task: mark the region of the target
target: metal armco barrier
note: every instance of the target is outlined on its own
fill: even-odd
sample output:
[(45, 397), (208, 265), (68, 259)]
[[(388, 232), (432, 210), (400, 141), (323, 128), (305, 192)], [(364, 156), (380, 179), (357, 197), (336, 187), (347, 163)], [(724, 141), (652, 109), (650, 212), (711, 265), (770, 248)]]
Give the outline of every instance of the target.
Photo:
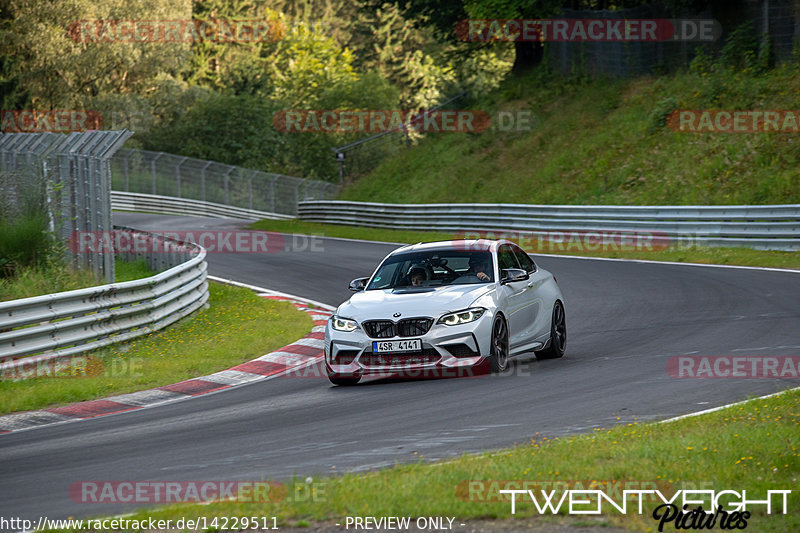
[(305, 201), (298, 204), (298, 219), (316, 222), (373, 227), (449, 231), (513, 231), (550, 238), (557, 232), (587, 233), (594, 232), (651, 233), (677, 244), (695, 244), (705, 246), (729, 246), (771, 250), (800, 250), (800, 204), (756, 206), (561, 206), (510, 204), (393, 204), (340, 201)]
[(208, 299), (206, 251), (196, 244), (182, 243), (145, 232), (139, 232), (149, 244), (148, 249), (169, 250), (148, 253), (122, 254), (131, 257), (146, 257), (152, 268), (169, 267), (165, 271), (148, 278), (4, 302), (0, 302), (0, 377), (68, 357), (110, 344), (126, 340), (161, 329), (188, 315), (203, 305)]
[(250, 220), (267, 219), (289, 219), (294, 217), (287, 215), (256, 210), (197, 200), (147, 194), (111, 191), (112, 210), (123, 211), (144, 211), (172, 215), (203, 216), (221, 218), (233, 218)]

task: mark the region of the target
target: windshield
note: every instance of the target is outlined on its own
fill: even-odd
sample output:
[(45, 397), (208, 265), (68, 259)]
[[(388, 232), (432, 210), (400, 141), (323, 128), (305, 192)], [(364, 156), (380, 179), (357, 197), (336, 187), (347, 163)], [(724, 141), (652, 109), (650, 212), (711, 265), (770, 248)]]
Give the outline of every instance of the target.
[[(449, 285), (487, 283), (494, 282), (494, 272), (491, 253), (484, 251), (432, 250), (395, 254), (386, 259), (365, 290), (392, 289), (398, 288), (409, 289), (428, 288)], [(479, 273), (485, 273), (485, 276), (478, 277)]]

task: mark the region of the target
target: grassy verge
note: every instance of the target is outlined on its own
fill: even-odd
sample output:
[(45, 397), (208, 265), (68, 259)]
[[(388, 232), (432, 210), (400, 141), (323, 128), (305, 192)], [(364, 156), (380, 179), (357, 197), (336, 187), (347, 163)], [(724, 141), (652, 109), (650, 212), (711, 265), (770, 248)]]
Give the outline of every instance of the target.
[[(640, 250), (609, 246), (604, 250), (588, 250), (577, 243), (540, 243), (534, 238), (522, 238), (517, 234), (508, 237), (531, 253), (587, 256), (646, 260), (771, 267), (778, 268), (800, 268), (800, 254), (793, 252), (784, 252), (753, 250), (744, 248), (670, 247), (663, 249)], [(296, 220), (263, 220), (253, 224), (251, 228), (270, 231), (400, 243), (410, 243), (463, 238), (464, 232), (459, 234), (449, 233), (384, 229), (315, 223)]]
[[(24, 268), (14, 277), (0, 279), (0, 301), (6, 301), (53, 293), (85, 288), (98, 285), (92, 273), (86, 270), (77, 270), (67, 265), (57, 263)], [(153, 275), (144, 259), (128, 263), (116, 257), (115, 262), (115, 276), (117, 282), (121, 282), (144, 278)]]
[[(767, 490), (790, 490), (796, 489), (800, 464), (797, 436), (800, 432), (800, 391), (796, 390), (702, 415), (662, 424), (629, 422), (588, 434), (552, 439), (536, 436), (530, 443), (499, 451), (428, 464), (421, 455), (417, 462), (370, 473), (318, 478), (310, 483), (295, 481), (272, 491), (285, 497), (265, 503), (227, 501), (204, 505), (176, 505), (136, 513), (130, 519), (253, 516), (276, 516), (279, 526), (302, 526), (317, 522), (339, 521), (348, 516), (453, 516), (469, 525), (469, 520), (534, 518), (540, 523), (553, 518), (539, 514), (529, 500), (517, 499), (516, 514), (512, 517), (509, 499), (496, 491), (513, 485), (491, 481), (517, 482), (516, 489), (524, 482), (534, 490), (553, 490), (552, 482), (565, 482), (570, 489), (597, 488), (621, 503), (619, 490), (659, 489), (668, 499), (678, 490), (702, 489), (747, 491), (748, 499), (763, 499)], [(800, 530), (799, 497), (796, 490), (788, 497), (787, 515), (776, 508), (767, 516), (763, 505), (751, 505), (748, 529), (763, 532)], [(640, 531), (656, 531), (658, 524), (650, 515), (658, 504), (648, 497), (642, 515), (636, 514), (637, 500), (629, 500), (628, 514), (622, 515), (606, 504), (599, 523), (618, 525)], [(597, 523), (597, 516), (560, 517), (567, 523)], [(664, 531), (675, 529), (669, 523)]]
[(48, 407), (152, 388), (215, 372), (254, 358), (297, 340), (311, 330), (312, 320), (307, 314), (296, 310), (291, 304), (257, 297), (251, 290), (211, 283), (209, 305), (164, 330), (122, 343), (90, 352), (84, 375), (28, 379), (19, 381), (0, 381), (0, 414)]
[(381, 162), (373, 172), (348, 185), (339, 199), (399, 203), (452, 202), (505, 202), (543, 204), (660, 205), (761, 204), (797, 203), (800, 179), (795, 167), (800, 150), (795, 133), (694, 133), (674, 131), (666, 126), (666, 118), (674, 110), (752, 110), (797, 109), (800, 104), (800, 81), (797, 64), (788, 64), (762, 74), (698, 64), (689, 71), (664, 76), (619, 80), (565, 78), (540, 68), (525, 76), (508, 78), (496, 91), (471, 106), (497, 117), (499, 112), (527, 112), (534, 127), (520, 131), (487, 130), (481, 133), (431, 133), (417, 145)]

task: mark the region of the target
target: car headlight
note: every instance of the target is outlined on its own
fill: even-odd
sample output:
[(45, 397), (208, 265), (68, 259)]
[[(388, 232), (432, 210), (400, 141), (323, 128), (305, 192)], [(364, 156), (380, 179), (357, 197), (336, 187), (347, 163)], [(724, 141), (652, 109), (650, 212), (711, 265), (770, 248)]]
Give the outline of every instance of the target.
[(351, 332), (358, 328), (358, 323), (354, 320), (337, 316), (331, 317), (332, 325), (333, 329), (346, 332)]
[(482, 316), (486, 309), (478, 307), (476, 308), (472, 308), (444, 315), (436, 323), (451, 326), (473, 322)]

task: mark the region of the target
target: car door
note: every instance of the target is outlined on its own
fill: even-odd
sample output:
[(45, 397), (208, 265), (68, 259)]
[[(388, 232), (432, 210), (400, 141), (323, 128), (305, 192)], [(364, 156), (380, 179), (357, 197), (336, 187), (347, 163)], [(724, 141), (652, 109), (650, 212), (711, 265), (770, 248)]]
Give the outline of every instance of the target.
[[(505, 302), (505, 307), (508, 320), (509, 336), (509, 345), (511, 351), (525, 343), (530, 327), (528, 321), (528, 307), (527, 280), (502, 284), (499, 291)], [(511, 244), (502, 244), (498, 250), (498, 258), (499, 274), (502, 280), (502, 270), (510, 268), (519, 269), (520, 265)]]
[(519, 263), (521, 269), (526, 270), (530, 276), (525, 285), (524, 298), (526, 302), (526, 309), (525, 314), (527, 322), (524, 336), (529, 342), (534, 340), (544, 333), (549, 333), (549, 321), (542, 313), (544, 298), (543, 300), (541, 287), (547, 280), (546, 274), (540, 271), (528, 254), (520, 248), (516, 246), (511, 246)]

